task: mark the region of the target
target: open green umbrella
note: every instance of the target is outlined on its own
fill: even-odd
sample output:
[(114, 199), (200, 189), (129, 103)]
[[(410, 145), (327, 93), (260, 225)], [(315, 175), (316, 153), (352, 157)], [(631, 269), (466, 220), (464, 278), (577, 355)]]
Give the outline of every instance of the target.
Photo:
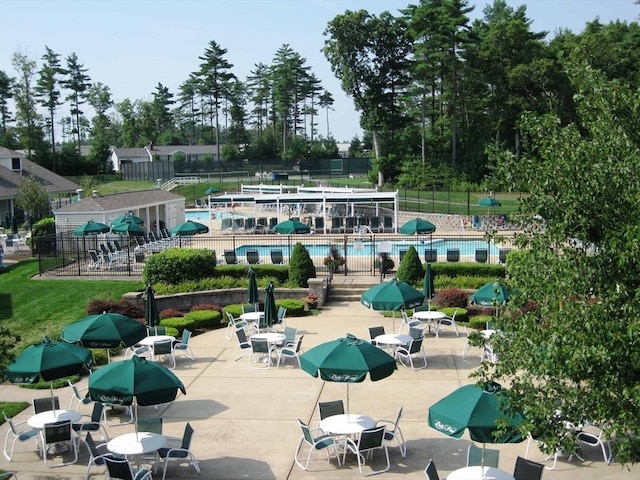
[(480, 200), (479, 200), (478, 204), (479, 206), (488, 207), (501, 207), (502, 205), (500, 201), (492, 197), (485, 197)]
[(111, 221), (111, 225), (112, 227), (119, 224), (127, 222), (132, 223), (136, 223), (134, 224), (140, 225), (144, 224), (144, 220), (141, 218), (132, 214), (133, 213), (129, 213), (123, 216), (117, 217)]
[(436, 226), (430, 222), (426, 220), (420, 218), (416, 218), (407, 222), (400, 227), (399, 230), (400, 233), (405, 235), (422, 234), (433, 234), (436, 230)]
[(250, 267), (247, 274), (249, 281), (247, 292), (247, 301), (249, 304), (253, 304), (257, 306), (259, 302), (259, 295), (255, 271)]
[(42, 342), (28, 347), (19, 355), (13, 363), (7, 366), (6, 375), (10, 382), (18, 384), (30, 384), (37, 383), (41, 379), (49, 382), (53, 408), (53, 392), (52, 381), (58, 379), (78, 374), (85, 368), (89, 371), (93, 365), (93, 357), (90, 350), (82, 346), (66, 342), (52, 341), (45, 336)]
[(173, 235), (185, 236), (208, 233), (210, 229), (205, 225), (201, 223), (190, 220), (178, 225), (170, 230)]
[(285, 234), (304, 234), (310, 232), (310, 227), (307, 225), (298, 221), (292, 220), (287, 220), (274, 225), (273, 229), (276, 233)]
[(479, 288), (475, 293), (473, 293), (470, 299), (470, 303), (485, 306), (492, 306), (504, 304), (508, 301), (512, 293), (510, 288), (502, 282), (497, 281), (488, 283)]
[(100, 368), (90, 376), (88, 385), (90, 398), (94, 401), (110, 404), (130, 406), (135, 404), (137, 411), (137, 405), (146, 406), (156, 405), (174, 401), (179, 390), (186, 395), (185, 387), (179, 378), (162, 364), (135, 356), (127, 360), (114, 362)]
[(144, 236), (145, 234), (144, 230), (142, 229), (141, 225), (134, 222), (129, 221), (125, 221), (125, 222), (114, 225), (112, 225), (111, 229), (113, 233), (123, 234), (127, 234), (131, 236)]
[(269, 328), (278, 322), (277, 308), (276, 308), (274, 292), (274, 286), (272, 282), (270, 282), (266, 289), (265, 301), (264, 305), (265, 309), (264, 314), (264, 322), (268, 329)]
[(430, 311), (430, 304), (431, 300), (435, 297), (434, 274), (433, 275), (431, 264), (427, 262), (427, 266), (425, 270), (425, 274), (423, 284), (423, 292), (424, 296), (427, 301)]
[(315, 346), (300, 356), (300, 363), (302, 370), (314, 377), (319, 377), (325, 381), (347, 383), (347, 413), (349, 413), (349, 383), (358, 383), (363, 382), (368, 374), (371, 381), (378, 381), (391, 375), (397, 368), (395, 359), (385, 351), (364, 340), (357, 338), (350, 333), (345, 338), (341, 338)]
[[(361, 295), (361, 302), (365, 307), (380, 311), (396, 311), (414, 308), (423, 304), (425, 297), (422, 293), (404, 282), (400, 282), (397, 278), (393, 278), (391, 281), (381, 283), (370, 288)], [(393, 328), (395, 332), (395, 315), (393, 318)]]
[(220, 190), (218, 188), (214, 187), (210, 187), (206, 189), (204, 193), (207, 195), (212, 195), (210, 194), (218, 193)]
[(108, 233), (111, 229), (109, 226), (99, 222), (94, 222), (93, 220), (89, 220), (89, 221), (75, 228), (73, 232), (74, 236), (97, 235), (97, 234)]
[[(517, 443), (523, 440), (522, 435), (517, 428), (524, 420), (521, 414), (506, 414), (509, 404), (500, 384), (493, 382), (479, 386), (474, 384), (462, 386), (437, 402), (428, 409), (428, 425), (441, 433), (454, 438), (461, 438), (467, 428), (471, 438), (471, 440), (483, 443), (483, 460), (484, 458), (484, 443)], [(498, 430), (497, 421), (502, 418), (507, 421), (506, 431), (499, 437), (494, 437), (494, 433)]]
[(87, 348), (102, 348), (107, 349), (108, 360), (110, 361), (109, 349), (118, 347), (121, 343), (126, 347), (132, 346), (148, 335), (145, 326), (141, 323), (131, 318), (115, 313), (108, 313), (104, 312), (101, 314), (88, 316), (65, 327), (61, 334), (61, 338), (68, 342), (78, 342)]
[(151, 284), (147, 284), (145, 291), (145, 324), (150, 327), (155, 327), (159, 325), (160, 319), (154, 292), (153, 288)]

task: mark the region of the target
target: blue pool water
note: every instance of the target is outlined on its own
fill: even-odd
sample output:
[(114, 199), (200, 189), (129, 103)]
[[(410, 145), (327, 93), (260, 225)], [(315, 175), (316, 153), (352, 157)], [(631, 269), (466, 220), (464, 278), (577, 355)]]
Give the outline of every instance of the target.
[[(202, 210), (189, 210), (185, 212), (185, 220), (191, 220), (195, 221), (202, 220), (207, 220), (209, 216), (209, 210), (204, 209)], [(245, 215), (239, 214), (232, 214), (222, 211), (218, 211), (212, 210), (211, 213), (211, 219), (234, 218), (249, 218)]]
[[(441, 240), (426, 241), (422, 243), (401, 241), (395, 242), (390, 242), (392, 249), (390, 255), (397, 258), (401, 251), (406, 251), (411, 246), (415, 247), (420, 258), (424, 260), (424, 249), (436, 249), (440, 258), (446, 257), (448, 249), (460, 249), (460, 256), (474, 256), (476, 249), (488, 249), (490, 257), (498, 258), (499, 250), (494, 244), (484, 241), (459, 239), (455, 240), (439, 239)], [(244, 245), (236, 248), (236, 253), (239, 258), (244, 258), (248, 250), (257, 250), (261, 258), (269, 259), (271, 250), (281, 250), (286, 258), (290, 255), (289, 246), (285, 245)], [(380, 241), (375, 244), (364, 242), (347, 243), (347, 257), (364, 257), (377, 255), (380, 245)], [(311, 256), (319, 257), (328, 255), (330, 248), (336, 246), (329, 244), (310, 244), (305, 246)], [(337, 247), (342, 255), (344, 253), (344, 244)]]

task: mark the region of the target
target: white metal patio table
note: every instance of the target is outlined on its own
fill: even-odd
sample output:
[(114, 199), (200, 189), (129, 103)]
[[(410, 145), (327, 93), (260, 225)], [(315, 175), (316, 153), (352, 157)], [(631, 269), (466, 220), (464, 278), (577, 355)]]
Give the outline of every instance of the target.
[(419, 311), (413, 313), (412, 317), (428, 324), (428, 328), (429, 334), (431, 331), (431, 327), (432, 323), (436, 322), (439, 320), (448, 317), (445, 313), (438, 311)]
[(461, 468), (452, 472), (447, 476), (447, 480), (515, 480), (513, 476), (509, 473), (493, 467), (470, 466), (468, 467)]
[(82, 416), (80, 412), (73, 410), (65, 410), (57, 409), (39, 413), (32, 416), (27, 420), (28, 425), (33, 428), (41, 430), (44, 429), (44, 425), (47, 424), (65, 421), (77, 422)]
[(142, 455), (155, 452), (161, 448), (166, 446), (166, 437), (160, 434), (151, 432), (136, 432), (121, 435), (110, 440), (107, 444), (107, 449), (111, 452), (118, 455), (122, 455), (126, 457), (130, 456), (134, 456), (139, 467), (140, 461)]

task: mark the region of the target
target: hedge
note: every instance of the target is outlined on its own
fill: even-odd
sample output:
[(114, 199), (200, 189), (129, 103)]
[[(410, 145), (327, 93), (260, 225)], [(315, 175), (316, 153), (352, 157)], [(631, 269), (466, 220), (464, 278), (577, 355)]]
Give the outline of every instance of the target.
[[(259, 264), (251, 266), (256, 274), (256, 278), (259, 280), (263, 277), (272, 277), (276, 279), (278, 283), (283, 284), (287, 282), (289, 277), (289, 270), (288, 266), (278, 265), (261, 265)], [(247, 274), (249, 267), (248, 265), (221, 265), (216, 267), (215, 277), (226, 276), (236, 278), (247, 278)]]
[(215, 252), (211, 250), (201, 249), (191, 249), (171, 248), (152, 255), (146, 259), (145, 266), (143, 272), (143, 280), (147, 283), (155, 284), (159, 283), (176, 284), (188, 281), (196, 281), (205, 278), (215, 276), (216, 259)]
[[(504, 278), (506, 274), (505, 267), (502, 265), (477, 263), (478, 262), (437, 262), (435, 263), (431, 263), (432, 271), (435, 276), (437, 282), (437, 276), (442, 276), (455, 277), (462, 276), (483, 277)], [(426, 264), (423, 265), (426, 269)]]
[(214, 329), (220, 326), (222, 317), (221, 312), (210, 310), (199, 310), (195, 311), (188, 312), (184, 317), (185, 319), (193, 321), (195, 326), (194, 328), (203, 329)]
[(291, 317), (297, 317), (306, 315), (305, 308), (305, 304), (302, 300), (292, 299), (283, 299), (279, 300), (276, 300), (276, 308), (281, 306), (287, 309), (286, 316)]

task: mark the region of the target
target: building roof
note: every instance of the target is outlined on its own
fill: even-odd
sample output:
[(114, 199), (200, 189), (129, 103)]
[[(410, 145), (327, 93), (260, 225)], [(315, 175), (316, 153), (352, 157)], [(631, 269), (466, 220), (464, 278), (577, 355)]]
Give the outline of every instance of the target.
[(0, 165), (0, 199), (7, 199), (16, 197), (21, 179), (33, 175), (49, 194), (64, 193), (74, 193), (79, 187), (79, 185), (27, 159), (21, 153), (0, 146), (0, 158), (13, 158), (17, 157), (21, 158), (22, 171), (14, 171)]
[(162, 204), (172, 201), (180, 200), (184, 201), (184, 197), (167, 191), (154, 189), (155, 190), (148, 190), (120, 193), (101, 196), (92, 196), (84, 198), (79, 201), (56, 210), (56, 214), (65, 213), (97, 213), (117, 211), (122, 211)]

